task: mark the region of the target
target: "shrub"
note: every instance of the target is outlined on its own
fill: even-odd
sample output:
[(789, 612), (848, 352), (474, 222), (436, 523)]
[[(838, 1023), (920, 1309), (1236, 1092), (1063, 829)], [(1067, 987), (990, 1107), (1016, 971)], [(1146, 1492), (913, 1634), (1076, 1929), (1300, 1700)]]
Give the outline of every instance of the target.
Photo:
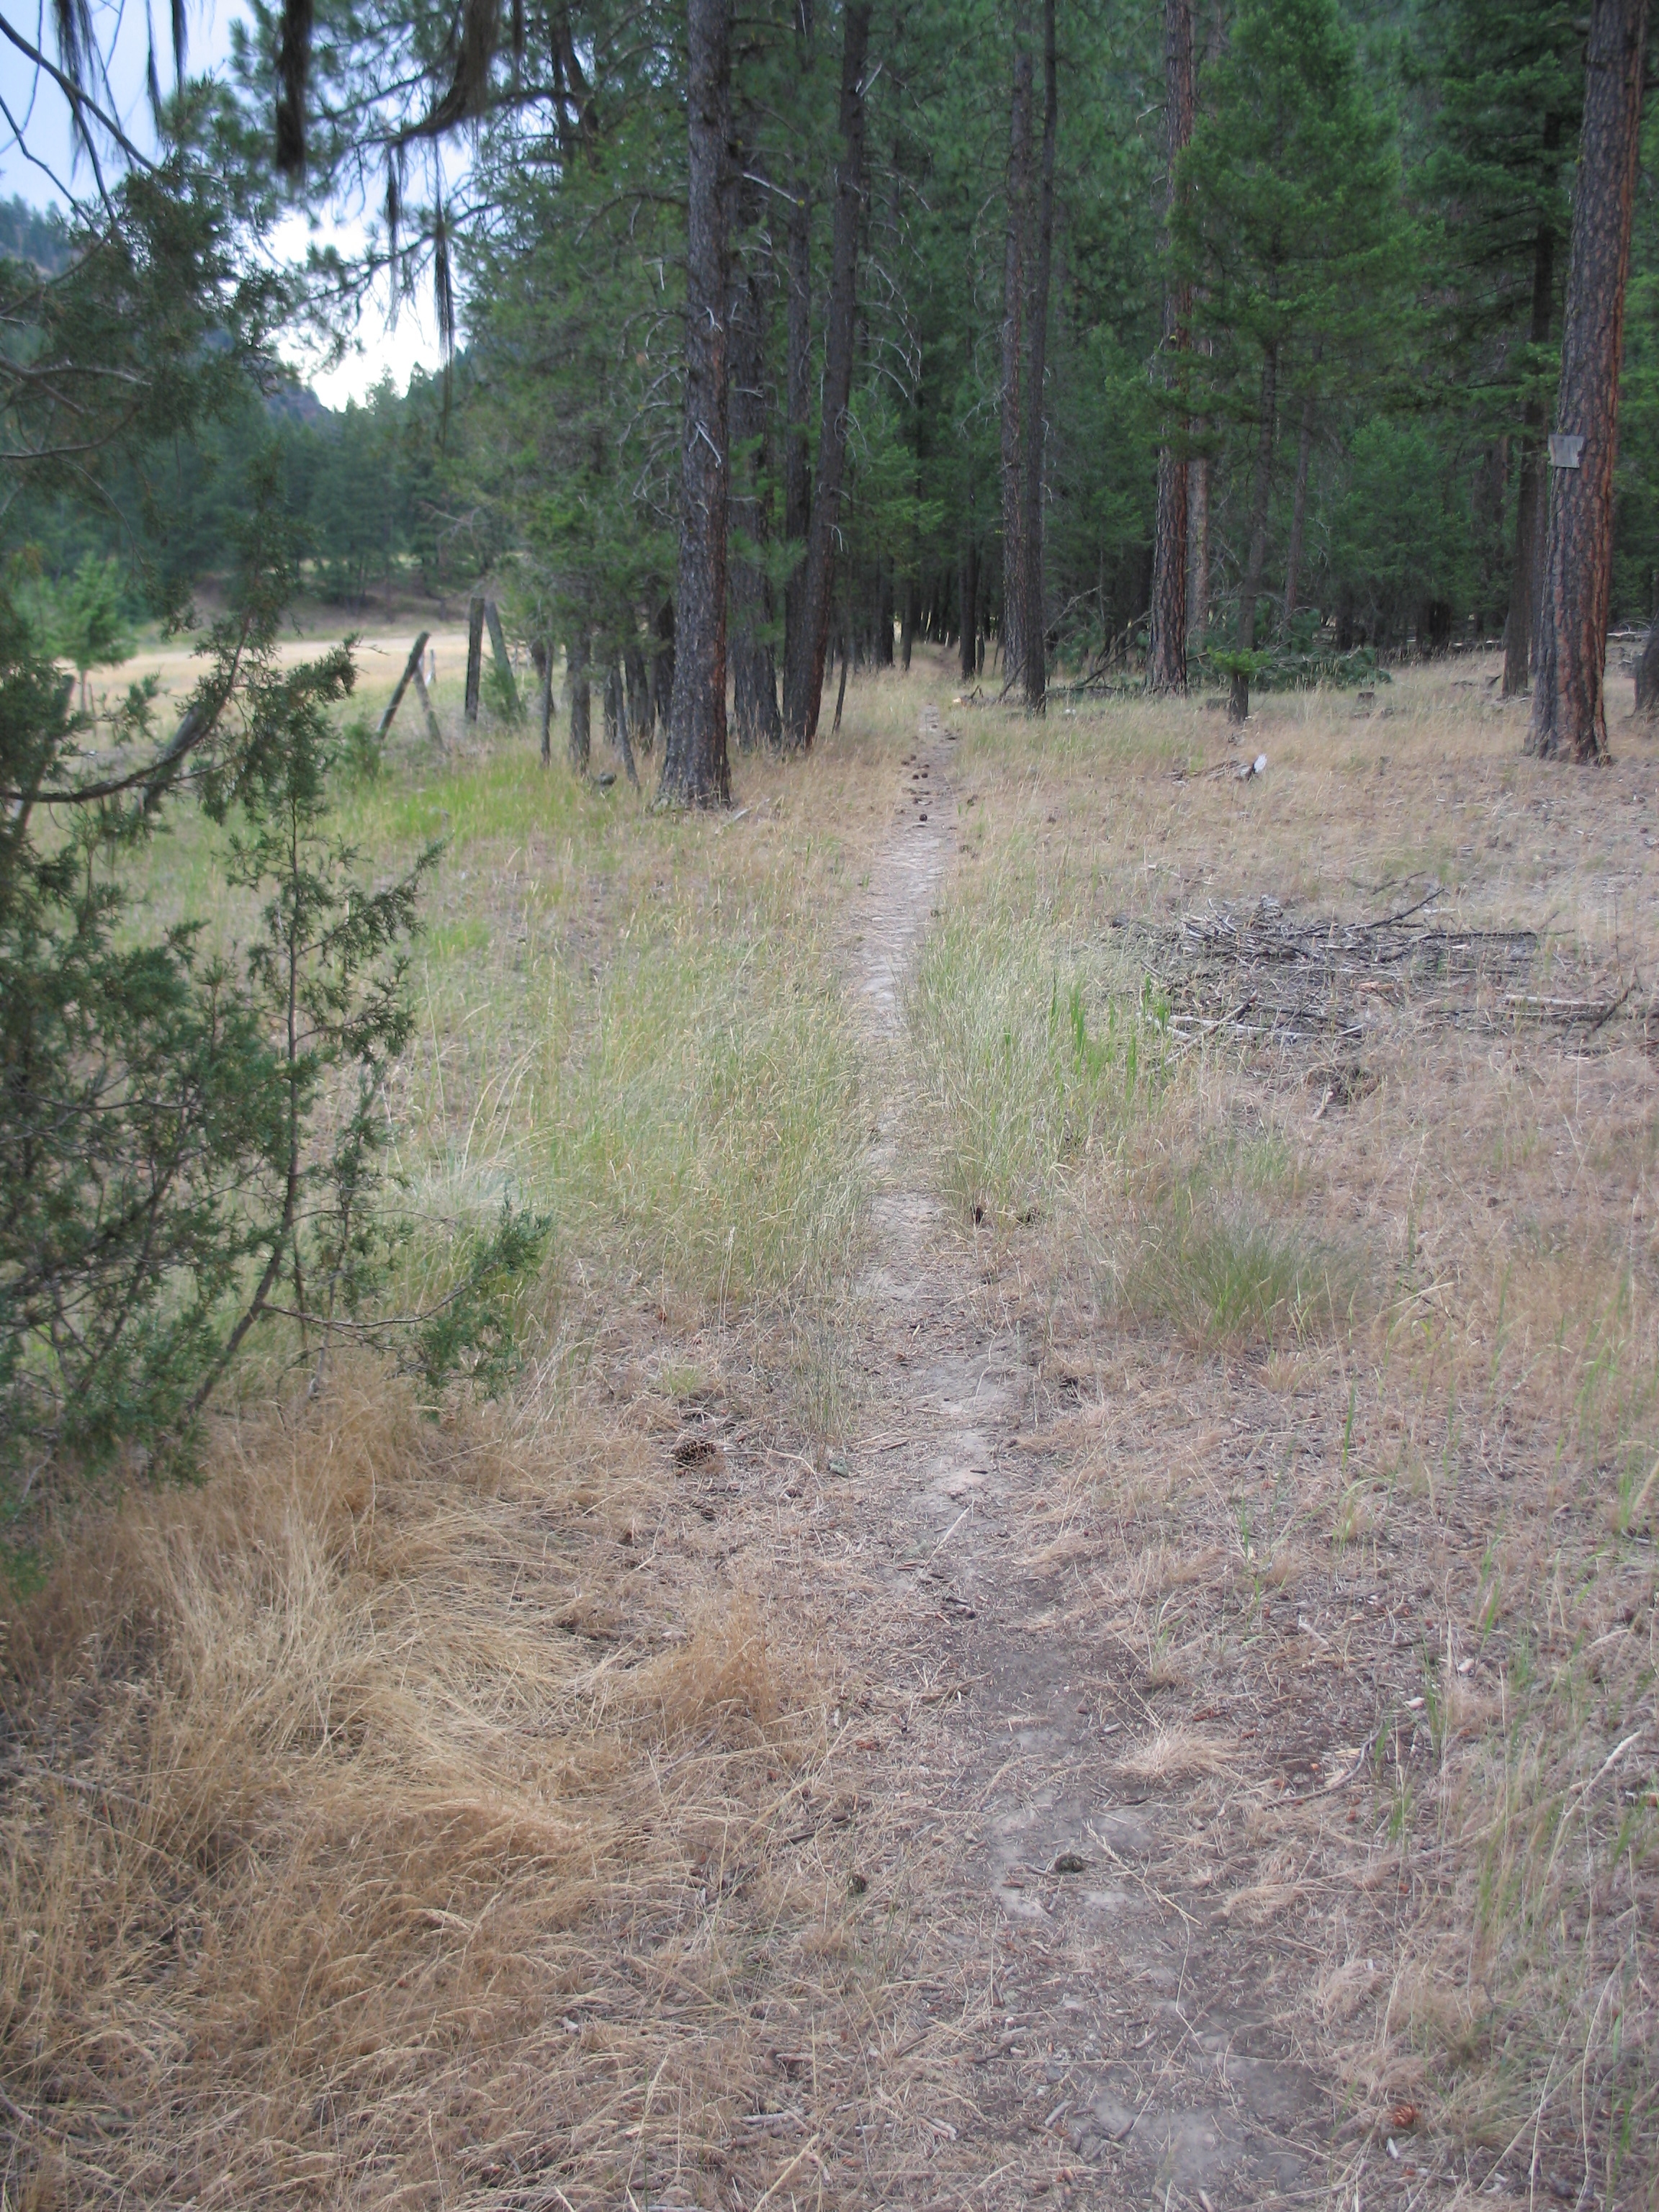
[[(311, 1360), (343, 1331), (374, 1333), (388, 1238), (380, 1203), (385, 1122), (377, 1090), (407, 1034), (403, 951), (435, 846), (389, 885), (365, 888), (356, 853), (331, 832), (329, 800), (346, 754), (333, 715), (355, 679), (346, 647), (294, 669), (280, 665), (274, 643), (293, 572), (270, 478), (248, 534), (240, 591), (211, 635), (208, 669), (164, 750), (151, 740), (154, 686), (130, 691), (116, 730), (143, 765), (101, 776), (85, 763), (64, 684), (15, 607), (0, 597), (0, 781), (8, 805), (0, 840), (0, 1522), (63, 1482), (112, 1469), (121, 1452), (165, 1458), (187, 1431), (257, 1322), (280, 1316)], [(146, 936), (133, 864), (191, 796), (222, 837), (222, 866), (249, 936), (242, 951), (210, 955), (191, 921)], [(534, 1232), (509, 1212), (422, 1339), (422, 1365), (455, 1364), (482, 1342), (487, 1373), (501, 1364), (479, 1297), (501, 1275), (526, 1265)]]

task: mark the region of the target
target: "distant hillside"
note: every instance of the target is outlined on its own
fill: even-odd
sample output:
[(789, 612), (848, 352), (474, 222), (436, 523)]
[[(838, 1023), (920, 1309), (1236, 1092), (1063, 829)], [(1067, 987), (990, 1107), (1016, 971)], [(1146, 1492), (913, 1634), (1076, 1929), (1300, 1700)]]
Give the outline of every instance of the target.
[(43, 210), (32, 207), (19, 196), (0, 200), (0, 257), (31, 263), (45, 275), (57, 275), (69, 264), (70, 251), (69, 227), (55, 207)]
[(295, 383), (283, 383), (267, 392), (264, 398), (265, 412), (275, 419), (314, 428), (326, 428), (333, 426), (335, 416), (310, 387)]

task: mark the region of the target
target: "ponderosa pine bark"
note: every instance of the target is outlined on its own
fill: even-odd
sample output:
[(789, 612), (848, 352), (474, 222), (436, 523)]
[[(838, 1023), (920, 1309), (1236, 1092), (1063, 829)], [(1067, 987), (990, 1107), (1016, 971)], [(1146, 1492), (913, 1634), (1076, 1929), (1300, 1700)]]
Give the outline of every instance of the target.
[(817, 469), (801, 581), (802, 601), (799, 632), (786, 663), (784, 716), (786, 742), (791, 748), (810, 748), (817, 731), (830, 634), (835, 542), (843, 475), (856, 337), (856, 279), (858, 245), (864, 198), (865, 70), (872, 7), (869, 0), (849, 0), (844, 10), (840, 121), (842, 143), (832, 226), (831, 283), (826, 318), (823, 398)]
[(1044, 123), (1039, 175), (1035, 267), (1030, 289), (1024, 528), (1022, 547), (1022, 628), (1024, 641), (1023, 681), (1027, 708), (1041, 713), (1046, 698), (1046, 621), (1044, 541), (1046, 345), (1052, 270), (1058, 98), (1054, 0), (1043, 0)]
[(1006, 192), (1003, 314), (1000, 341), (1000, 480), (1003, 535), (1002, 650), (1005, 689), (1021, 683), (1024, 669), (1024, 586), (1027, 572), (1024, 548), (1026, 508), (1024, 493), (1024, 325), (1026, 304), (1025, 268), (1031, 180), (1033, 70), (1029, 6), (1021, 5), (1016, 15)]
[[(1515, 557), (1505, 631), (1502, 696), (1516, 696), (1527, 688), (1536, 644), (1536, 623), (1541, 574), (1540, 552), (1546, 523), (1547, 480), (1543, 464), (1542, 434), (1545, 418), (1542, 401), (1534, 395), (1525, 403), (1518, 471)], [(1554, 233), (1547, 222), (1540, 221), (1534, 239), (1534, 275), (1528, 335), (1534, 347), (1547, 343), (1552, 326), (1553, 300)], [(1549, 120), (1559, 137), (1559, 118)]]
[(1607, 758), (1604, 682), (1611, 575), (1613, 478), (1633, 201), (1638, 156), (1648, 0), (1593, 0), (1586, 53), (1586, 84), (1564, 319), (1562, 368), (1556, 416), (1558, 431), (1583, 439), (1577, 468), (1553, 468), (1539, 647), (1528, 750), (1540, 757), (1597, 763)]
[[(1190, 468), (1168, 439), (1159, 448), (1147, 673), (1148, 689), (1154, 692), (1181, 692), (1187, 689), (1188, 583)], [(1165, 120), (1167, 174), (1165, 225), (1175, 206), (1178, 159), (1191, 138), (1196, 109), (1192, 0), (1164, 0)], [(1166, 280), (1164, 295), (1162, 347), (1166, 380), (1170, 377), (1171, 356), (1176, 359), (1176, 382), (1181, 383), (1179, 357), (1188, 346), (1192, 295), (1188, 285)]]
[(689, 151), (684, 404), (675, 622), (675, 673), (665, 744), (659, 803), (705, 806), (729, 804), (730, 788), (726, 740), (727, 431), (727, 288), (726, 157), (729, 124), (732, 0), (689, 0)]

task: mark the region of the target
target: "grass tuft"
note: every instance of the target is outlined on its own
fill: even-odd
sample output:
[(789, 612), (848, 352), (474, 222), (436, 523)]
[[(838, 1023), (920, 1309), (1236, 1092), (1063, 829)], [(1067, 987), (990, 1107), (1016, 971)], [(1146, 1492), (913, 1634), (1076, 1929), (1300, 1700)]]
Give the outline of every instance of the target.
[(952, 912), (928, 936), (905, 1000), (919, 1079), (920, 1108), (935, 1151), (939, 1186), (962, 1212), (974, 1219), (1029, 1219), (1051, 1207), (1064, 1171), (1110, 1145), (1123, 1122), (1156, 1103), (1169, 1078), (1168, 1007), (1149, 979), (1132, 983), (1058, 945), (1049, 918), (1020, 910), (1012, 886), (1005, 884), (977, 907)]
[(1365, 1289), (1364, 1273), (1352, 1254), (1295, 1224), (1274, 1220), (1248, 1196), (1212, 1196), (1195, 1201), (1184, 1193), (1158, 1220), (1114, 1290), (1110, 1304), (1143, 1327), (1162, 1325), (1197, 1345), (1238, 1347), (1334, 1337), (1351, 1331), (1361, 1311)]

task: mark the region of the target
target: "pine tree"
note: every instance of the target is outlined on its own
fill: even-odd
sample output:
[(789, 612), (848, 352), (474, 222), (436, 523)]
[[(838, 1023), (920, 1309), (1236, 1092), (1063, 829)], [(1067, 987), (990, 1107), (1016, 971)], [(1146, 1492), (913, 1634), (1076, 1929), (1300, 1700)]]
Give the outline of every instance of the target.
[(1583, 102), (1582, 33), (1569, 0), (1453, 0), (1426, 19), (1439, 51), (1433, 56), (1434, 143), (1421, 179), (1427, 195), (1443, 210), (1440, 257), (1449, 309), (1442, 331), (1446, 356), (1457, 362), (1460, 386), (1473, 400), (1474, 427), (1486, 437), (1517, 441), (1515, 534), (1503, 687), (1507, 696), (1526, 689), (1534, 636), (1544, 510), (1543, 425), (1559, 367), (1559, 306), (1571, 212), (1568, 191)]
[[(1167, 435), (1158, 452), (1158, 501), (1147, 672), (1149, 688), (1155, 691), (1185, 691), (1187, 685), (1187, 617), (1188, 527), (1188, 464), (1178, 437)], [(1192, 137), (1195, 91), (1192, 0), (1164, 0), (1165, 129), (1168, 154), (1170, 209), (1173, 210), (1176, 167)], [(1190, 344), (1191, 289), (1176, 276), (1164, 285), (1163, 368), (1165, 377), (1179, 380), (1180, 361)]]
[(661, 797), (675, 804), (706, 805), (729, 804), (730, 789), (726, 742), (727, 320), (728, 316), (726, 143), (730, 128), (732, 0), (690, 0), (689, 100), (690, 166), (684, 349), (685, 368), (680, 481), (679, 550), (676, 594), (676, 666), (662, 768)]
[(809, 748), (817, 733), (829, 643), (834, 554), (848, 441), (848, 411), (854, 376), (856, 341), (856, 284), (859, 240), (865, 199), (866, 64), (872, 9), (868, 0), (848, 0), (844, 10), (840, 119), (842, 147), (836, 169), (831, 278), (827, 318), (821, 430), (799, 589), (799, 621), (786, 668), (784, 718), (786, 744)]
[(1226, 420), (1249, 444), (1250, 476), (1245, 561), (1240, 582), (1231, 709), (1236, 720), (1248, 712), (1248, 686), (1264, 577), (1279, 407), (1317, 366), (1326, 376), (1344, 367), (1352, 380), (1378, 355), (1393, 312), (1407, 252), (1393, 118), (1373, 106), (1363, 82), (1354, 44), (1333, 0), (1244, 0), (1211, 81), (1213, 103), (1197, 125), (1178, 174), (1181, 188), (1173, 221), (1176, 273), (1196, 288), (1195, 322), (1211, 338), (1213, 352), (1193, 356), (1202, 412)]

